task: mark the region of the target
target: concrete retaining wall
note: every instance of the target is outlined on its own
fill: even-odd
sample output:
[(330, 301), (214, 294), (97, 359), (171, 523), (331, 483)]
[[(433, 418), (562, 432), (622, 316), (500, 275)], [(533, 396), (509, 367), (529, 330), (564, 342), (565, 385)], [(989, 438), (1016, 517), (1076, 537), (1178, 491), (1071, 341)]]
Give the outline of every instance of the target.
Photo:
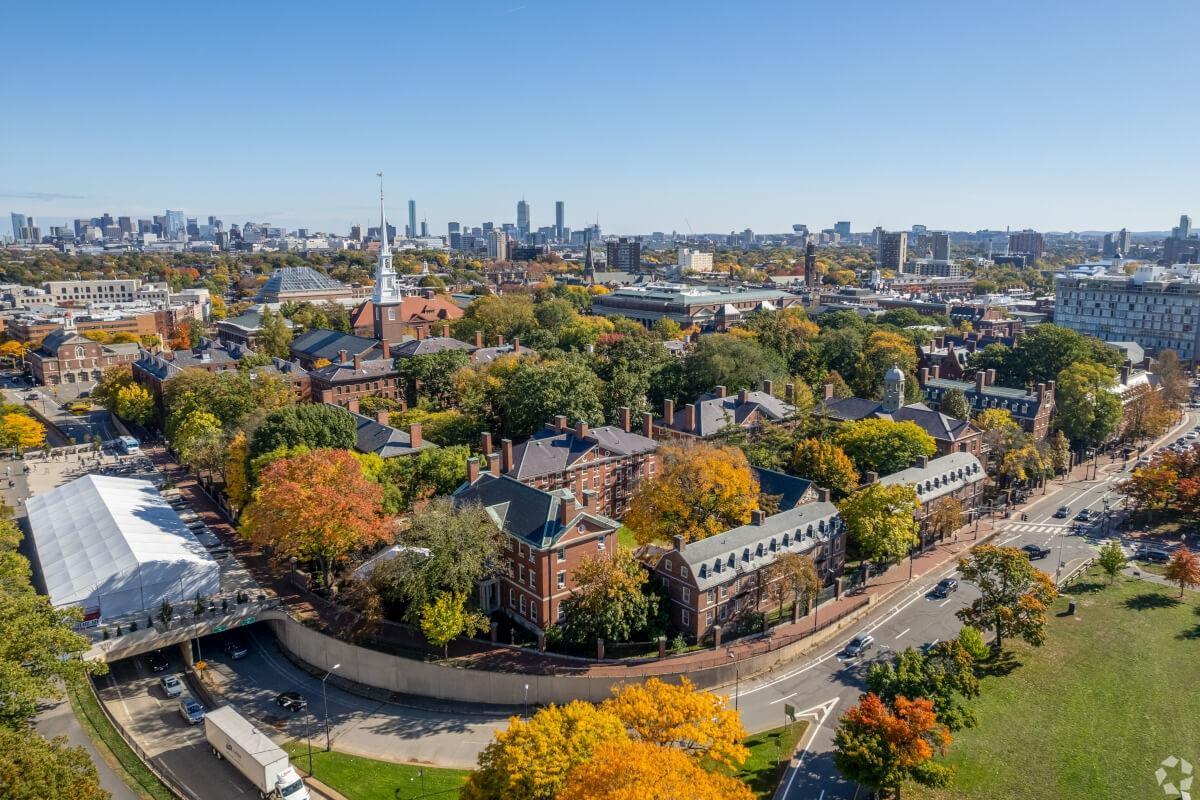
[(700, 688), (718, 687), (765, 672), (794, 659), (863, 619), (872, 607), (871, 602), (813, 636), (743, 660), (697, 670), (687, 670), (681, 657), (680, 669), (671, 669), (671, 659), (626, 667), (605, 664), (603, 675), (536, 675), (465, 669), (399, 657), (344, 642), (309, 628), (288, 617), (271, 616), (264, 620), (273, 630), (279, 642), (292, 656), (322, 672), (340, 664), (336, 675), (344, 680), (391, 692), (459, 702), (505, 705), (564, 703), (578, 699), (599, 702), (611, 696), (613, 687), (653, 676), (672, 683), (685, 676)]

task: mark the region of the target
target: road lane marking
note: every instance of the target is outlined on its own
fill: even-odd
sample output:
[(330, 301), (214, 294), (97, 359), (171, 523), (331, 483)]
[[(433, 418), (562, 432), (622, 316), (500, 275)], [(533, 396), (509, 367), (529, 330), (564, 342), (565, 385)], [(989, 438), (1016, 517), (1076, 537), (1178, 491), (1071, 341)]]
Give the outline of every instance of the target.
[(939, 608), (943, 607), (945, 606), (951, 602), (953, 598), (948, 598), (943, 602), (939, 604)]
[(778, 699), (770, 702), (769, 704), (776, 704), (787, 700), (795, 696), (797, 694), (794, 692)]
[[(817, 722), (808, 738), (808, 742), (802, 748), (794, 766), (789, 767), (792, 773), (784, 789), (783, 797), (787, 798), (790, 793), (796, 777), (802, 767), (809, 748), (815, 739), (818, 732), (827, 718), (832, 714), (833, 710), (840, 701), (841, 697), (835, 697), (830, 700), (799, 713), (797, 717), (809, 715), (817, 716)], [(820, 712), (819, 716), (816, 712)]]
[(910, 628), (906, 628), (906, 629), (895, 636), (894, 639), (895, 640), (900, 638), (907, 634), (912, 629)]

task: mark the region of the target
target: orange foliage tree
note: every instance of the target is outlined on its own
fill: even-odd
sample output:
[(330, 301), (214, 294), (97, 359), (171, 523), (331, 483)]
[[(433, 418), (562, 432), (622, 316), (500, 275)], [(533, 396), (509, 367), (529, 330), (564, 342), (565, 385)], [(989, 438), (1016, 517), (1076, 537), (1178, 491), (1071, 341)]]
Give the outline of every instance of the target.
[(251, 504), (243, 516), (242, 533), (257, 545), (271, 545), (278, 555), (314, 561), (319, 566), (327, 587), (334, 567), (348, 552), (384, 541), (388, 538), (388, 526), (382, 510), (383, 492), (381, 485), (365, 478), (360, 463), (348, 450), (318, 449), (273, 462), (261, 471)]
[(567, 776), (566, 784), (556, 800), (698, 800), (753, 800), (754, 795), (746, 785), (735, 778), (716, 772), (708, 772), (679, 750), (645, 742), (607, 742), (597, 747), (592, 759), (577, 766)]
[(889, 791), (898, 799), (903, 784), (910, 781), (924, 786), (943, 787), (949, 784), (951, 769), (933, 761), (935, 754), (945, 754), (951, 740), (947, 727), (937, 720), (931, 701), (922, 697), (911, 701), (899, 695), (891, 708), (875, 694), (868, 693), (842, 717), (834, 742), (834, 763), (844, 776), (876, 791)]
[(1181, 546), (1172, 556), (1164, 571), (1164, 577), (1180, 586), (1180, 598), (1184, 596), (1185, 589), (1200, 586), (1200, 558), (1186, 547)]

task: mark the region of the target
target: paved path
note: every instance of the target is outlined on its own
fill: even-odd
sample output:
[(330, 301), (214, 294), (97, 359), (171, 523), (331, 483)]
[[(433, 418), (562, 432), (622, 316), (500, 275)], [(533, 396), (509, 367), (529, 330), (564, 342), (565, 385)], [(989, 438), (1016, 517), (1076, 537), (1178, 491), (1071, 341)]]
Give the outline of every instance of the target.
[(127, 786), (98, 751), (86, 731), (81, 727), (68, 701), (64, 699), (48, 706), (39, 714), (35, 722), (36, 729), (45, 737), (65, 736), (72, 745), (84, 747), (98, 771), (101, 786), (111, 794), (113, 800), (139, 800), (138, 796)]

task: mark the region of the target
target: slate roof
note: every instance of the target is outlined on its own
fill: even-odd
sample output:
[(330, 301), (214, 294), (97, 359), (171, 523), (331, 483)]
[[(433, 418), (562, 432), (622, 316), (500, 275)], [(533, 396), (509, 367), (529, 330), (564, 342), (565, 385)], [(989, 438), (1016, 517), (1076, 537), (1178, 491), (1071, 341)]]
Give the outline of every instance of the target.
[(705, 437), (714, 435), (729, 424), (741, 425), (756, 409), (761, 411), (761, 417), (771, 421), (786, 420), (795, 414), (796, 408), (762, 391), (747, 392), (746, 402), (740, 402), (737, 392), (722, 398), (713, 393), (704, 394), (695, 401), (697, 431), (688, 431), (686, 427), (686, 407), (677, 408), (671, 421), (660, 420), (658, 424), (664, 424), (673, 429)]
[(230, 366), (234, 365), (243, 358), (253, 353), (249, 349), (237, 344), (226, 344), (206, 339), (201, 339), (200, 343), (196, 348), (189, 350), (177, 350), (173, 352), (172, 361), (178, 368), (199, 367), (206, 367), (214, 364)]
[(834, 503), (818, 501), (801, 505), (765, 518), (761, 524), (750, 523), (685, 545), (680, 554), (691, 569), (700, 591), (728, 581), (737, 571), (752, 572), (773, 563), (778, 554), (784, 552), (806, 553), (844, 528), (841, 518)]
[[(941, 378), (931, 378), (926, 381), (924, 389), (925, 396), (934, 400), (940, 400), (949, 389), (960, 389), (976, 411), (986, 408), (1001, 408), (1009, 410), (1016, 419), (1037, 418), (1040, 404), (1037, 394), (1022, 389), (993, 385), (985, 386), (981, 392), (977, 391), (975, 383)], [(1053, 393), (1046, 392), (1047, 402), (1053, 403)]]
[(463, 484), (453, 495), (456, 504), (478, 503), (484, 507), (500, 529), (509, 534), (518, 537), (540, 549), (550, 548), (571, 528), (580, 517), (585, 517), (599, 525), (614, 530), (620, 528), (620, 523), (605, 516), (583, 510), (577, 505), (576, 515), (564, 525), (559, 520), (559, 505), (563, 500), (574, 497), (569, 490), (564, 489), (548, 492), (529, 486), (507, 475), (497, 477), (488, 472), (480, 475), (474, 484)]
[(459, 350), (469, 352), (476, 351), (474, 345), (453, 338), (440, 336), (421, 339), (410, 339), (391, 348), (392, 357), (405, 358), (442, 352)]
[(350, 356), (364, 355), (368, 358), (378, 358), (382, 355), (376, 350), (370, 353), (377, 345), (376, 340), (352, 335), (326, 329), (315, 329), (304, 333), (294, 339), (291, 344), (292, 352), (313, 361), (323, 358), (332, 361), (338, 360), (340, 350), (346, 350)]
[(760, 493), (780, 497), (780, 511), (790, 510), (800, 505), (805, 496), (814, 486), (813, 481), (801, 478), (784, 473), (752, 466), (751, 470), (760, 487)]
[(853, 397), (826, 401), (823, 405), (825, 415), (835, 420), (854, 421), (869, 418), (887, 419), (898, 422), (912, 421), (936, 440), (953, 442), (978, 432), (969, 421), (950, 417), (921, 403), (909, 404), (889, 413), (879, 401)]
[(91, 341), (74, 330), (67, 330), (63, 328), (59, 328), (44, 337), (37, 350), (47, 355), (56, 355), (59, 349), (65, 345), (77, 343), (86, 343)]
[[(487, 347), (474, 350), (473, 355), (473, 362), (479, 364), (488, 364), (500, 357), (506, 355), (510, 355), (514, 353), (514, 347), (511, 343), (496, 347)], [(523, 355), (533, 352), (531, 348), (523, 346), (516, 354)]]
[(411, 455), (424, 449), (437, 448), (436, 444), (423, 440), (420, 448), (412, 448), (409, 432), (386, 425), (371, 417), (351, 412), (354, 419), (356, 431), (356, 441), (355, 448), (361, 452), (378, 454), (383, 458)]
[[(262, 307), (251, 308), (238, 316), (218, 321), (217, 326), (225, 325), (241, 329), (247, 332), (255, 332), (261, 329), (262, 321)], [(286, 327), (291, 328), (295, 327), (294, 323), (290, 320), (284, 317), (284, 323)]]
[(635, 433), (627, 432), (615, 425), (589, 429), (587, 437), (580, 438), (573, 427), (561, 432), (552, 427), (544, 428), (527, 441), (513, 448), (513, 469), (508, 473), (521, 480), (525, 480), (566, 470), (600, 447), (619, 457), (654, 451), (660, 446), (658, 442)]
[(978, 459), (970, 453), (956, 452), (929, 461), (925, 467), (914, 466), (881, 478), (880, 483), (886, 485), (911, 485), (916, 489), (920, 502), (924, 504), (957, 490), (964, 486), (984, 480), (986, 475)]
[(389, 359), (376, 358), (361, 361), (360, 366), (356, 369), (353, 361), (329, 364), (323, 367), (310, 371), (310, 376), (315, 379), (327, 384), (345, 383), (374, 378), (380, 378), (396, 374), (393, 362)]

